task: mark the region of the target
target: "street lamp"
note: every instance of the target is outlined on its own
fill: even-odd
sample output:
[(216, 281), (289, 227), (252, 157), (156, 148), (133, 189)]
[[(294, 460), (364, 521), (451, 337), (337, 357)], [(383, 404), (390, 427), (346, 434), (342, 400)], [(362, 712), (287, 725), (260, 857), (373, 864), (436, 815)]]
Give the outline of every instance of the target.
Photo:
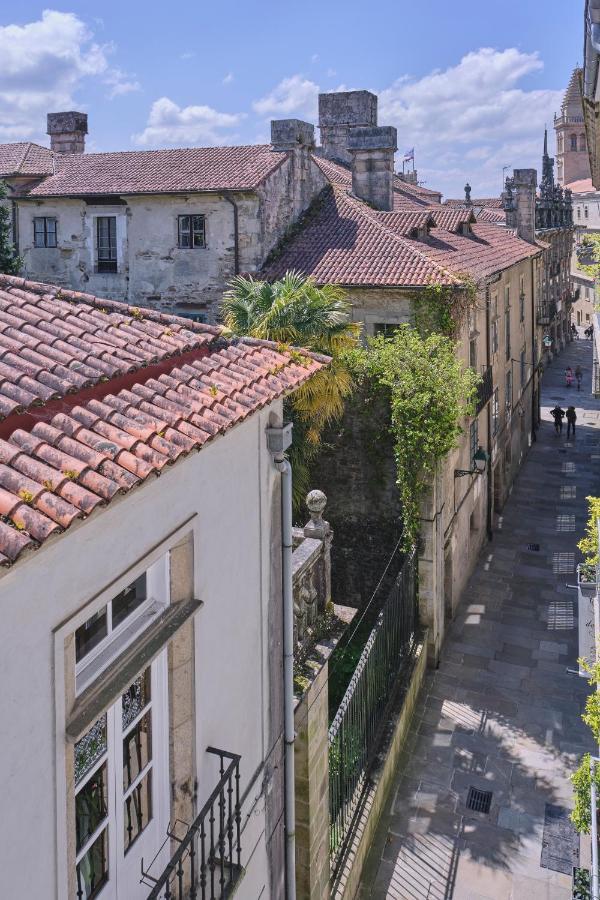
[(486, 450), (479, 446), (473, 457), (473, 468), (469, 470), (457, 469), (454, 470), (454, 477), (461, 477), (471, 475), (479, 475), (483, 473), (489, 460), (489, 455)]

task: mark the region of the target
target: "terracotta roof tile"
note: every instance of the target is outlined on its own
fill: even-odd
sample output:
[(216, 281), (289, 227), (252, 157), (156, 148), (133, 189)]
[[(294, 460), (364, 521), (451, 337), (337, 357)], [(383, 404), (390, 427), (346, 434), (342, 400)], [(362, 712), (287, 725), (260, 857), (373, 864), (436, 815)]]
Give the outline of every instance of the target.
[(0, 143), (0, 176), (28, 175), (35, 176), (51, 175), (54, 170), (54, 155), (51, 150), (33, 142)]
[[(195, 192), (230, 190), (255, 190), (287, 157), (287, 153), (273, 150), (269, 144), (244, 146), (168, 149), (106, 153), (58, 154), (54, 159), (54, 173), (28, 191), (29, 196), (77, 196), (88, 195)], [(12, 145), (0, 145), (0, 168), (2, 157), (2, 147)]]
[(191, 323), (178, 317), (155, 313), (111, 301), (106, 313), (99, 311), (107, 301), (87, 295), (0, 274), (0, 418), (17, 410), (48, 401), (53, 396), (61, 397), (104, 380), (117, 377), (188, 351), (210, 346), (220, 334), (219, 328)]
[[(302, 351), (302, 360), (269, 342), (246, 339), (225, 343), (219, 329), (185, 325), (177, 318), (149, 319), (154, 333), (144, 326), (147, 320), (127, 315), (127, 328), (132, 332), (128, 340), (161, 345), (161, 333), (167, 327), (180, 338), (181, 350), (170, 343), (161, 360), (162, 372), (136, 366), (127, 386), (107, 390), (106, 376), (73, 380), (73, 361), (80, 362), (81, 346), (70, 357), (73, 333), (68, 330), (59, 348), (56, 332), (65, 321), (58, 313), (47, 343), (42, 338), (58, 289), (0, 277), (0, 325), (8, 323), (11, 333), (5, 340), (12, 342), (0, 365), (0, 409), (3, 383), (28, 393), (24, 385), (42, 387), (51, 379), (60, 396), (43, 398), (47, 408), (33, 407), (11, 425), (16, 408), (12, 400), (0, 441), (0, 566), (10, 565), (25, 551), (37, 548), (46, 539), (91, 514), (119, 494), (124, 494), (243, 420), (250, 413), (299, 386), (328, 361)], [(112, 303), (110, 313), (97, 313), (89, 299), (78, 295), (65, 304), (89, 344), (98, 336), (101, 355), (114, 363), (113, 343), (102, 343), (126, 308)], [(19, 329), (1, 318), (7, 309), (24, 323)], [(93, 370), (99, 358), (90, 353), (85, 365)], [(36, 355), (36, 361), (22, 359), (26, 350)], [(105, 330), (90, 333), (90, 328), (99, 322)], [(80, 399), (79, 392), (91, 379), (92, 385)], [(30, 313), (40, 308), (44, 304), (38, 322)], [(60, 353), (61, 363), (49, 353), (48, 347)], [(17, 355), (15, 351), (21, 335), (25, 335)], [(25, 322), (33, 327), (25, 331)]]
[(458, 279), (426, 255), (421, 249), (386, 226), (383, 220), (364, 203), (350, 196), (344, 188), (333, 187), (323, 190), (320, 206), (307, 220), (305, 226), (286, 244), (278, 257), (265, 267), (262, 274), (269, 279), (276, 279), (291, 269), (312, 276), (317, 282), (344, 285), (366, 285), (379, 286), (408, 285), (417, 286), (435, 282), (443, 284), (458, 283)]

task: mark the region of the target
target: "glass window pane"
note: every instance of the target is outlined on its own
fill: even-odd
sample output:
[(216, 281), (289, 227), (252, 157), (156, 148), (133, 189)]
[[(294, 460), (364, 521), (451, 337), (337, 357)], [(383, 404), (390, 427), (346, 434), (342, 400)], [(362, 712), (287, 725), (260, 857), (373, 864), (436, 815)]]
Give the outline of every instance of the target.
[(77, 785), (84, 776), (101, 757), (107, 750), (107, 724), (106, 713), (99, 718), (85, 735), (80, 740), (76, 742), (74, 750), (75, 760), (74, 766), (75, 782)]
[(128, 851), (136, 839), (152, 818), (152, 771), (151, 769), (124, 802), (124, 850)]
[(77, 897), (83, 900), (91, 900), (96, 897), (108, 879), (108, 829), (104, 829), (81, 860), (77, 866)]
[(75, 796), (76, 818), (76, 849), (78, 853), (86, 842), (98, 828), (106, 818), (108, 814), (107, 763), (105, 762), (89, 779)]
[(107, 636), (107, 624), (106, 607), (104, 607), (77, 629), (75, 634), (76, 640), (76, 661), (78, 662), (83, 658), (102, 640)]
[(123, 789), (127, 790), (151, 760), (152, 756), (151, 723), (151, 711), (148, 711), (123, 740)]
[(137, 579), (123, 590), (119, 595), (112, 600), (112, 624), (114, 629), (121, 624), (131, 613), (147, 599), (146, 578), (145, 573)]
[(128, 689), (122, 696), (122, 727), (124, 732), (129, 725), (138, 715), (150, 701), (150, 686), (151, 684), (150, 673), (149, 667)]

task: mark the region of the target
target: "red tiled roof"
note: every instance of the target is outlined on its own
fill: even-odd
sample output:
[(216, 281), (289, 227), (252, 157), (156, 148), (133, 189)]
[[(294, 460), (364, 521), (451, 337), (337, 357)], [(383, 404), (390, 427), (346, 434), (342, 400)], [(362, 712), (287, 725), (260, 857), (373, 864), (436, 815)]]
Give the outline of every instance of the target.
[(273, 151), (269, 145), (175, 149), (89, 154), (66, 154), (57, 156), (55, 173), (28, 192), (30, 196), (71, 196), (117, 194), (199, 192), (226, 190), (252, 190), (257, 188), (267, 176), (277, 168), (287, 156), (285, 152)]
[[(408, 184), (395, 175), (394, 180), (394, 210), (418, 210), (431, 205), (432, 197), (435, 193), (421, 187)], [(333, 161), (313, 154), (313, 160), (321, 170), (323, 174), (332, 185), (344, 187), (351, 191), (352, 188), (352, 175), (350, 166), (337, 161)]]
[(330, 187), (323, 190), (318, 203), (309, 212), (297, 235), (284, 245), (279, 255), (264, 267), (263, 276), (274, 280), (289, 270), (295, 270), (313, 277), (320, 283), (333, 283), (341, 285), (407, 285), (419, 286), (433, 282), (445, 284), (458, 283), (458, 279), (431, 259), (418, 247), (386, 226), (383, 217), (387, 214), (378, 214), (340, 187)]
[[(408, 237), (410, 227), (417, 217), (414, 212), (377, 212), (351, 195), (343, 187), (331, 187), (324, 190), (319, 205), (310, 210), (298, 233), (284, 244), (276, 258), (265, 267), (263, 274), (267, 279), (276, 279), (291, 269), (313, 277), (317, 282), (351, 286), (382, 286), (417, 287), (432, 283), (459, 285), (465, 273), (476, 279), (499, 271), (539, 252), (539, 248), (521, 240), (511, 232), (490, 224), (471, 224), (471, 233), (467, 235), (436, 227), (431, 228), (430, 237), (419, 240)], [(473, 218), (468, 210), (444, 211), (440, 208), (424, 210), (425, 221), (438, 216), (451, 224)]]
[[(221, 329), (181, 323), (177, 318), (144, 312), (143, 320), (131, 315), (130, 307), (71, 292), (71, 300), (57, 299), (59, 289), (1, 275), (0, 337), (12, 342), (10, 350), (0, 344), (0, 375), (3, 389), (9, 400), (11, 386), (31, 393), (48, 385), (43, 373), (51, 375), (51, 389), (36, 401), (47, 404), (18, 415), (19, 408), (5, 411), (6, 419), (0, 424), (0, 565), (11, 565), (26, 549), (35, 549), (46, 539), (153, 476), (277, 398), (292, 392), (328, 361), (313, 354), (284, 351), (273, 343), (246, 339), (225, 342)], [(40, 333), (47, 335), (46, 355), (39, 343), (34, 351), (40, 358), (19, 369), (15, 345), (22, 334), (21, 355), (30, 349), (29, 336), (37, 341)], [(67, 376), (80, 373), (83, 364), (86, 379), (97, 385), (90, 394), (81, 383), (75, 389)], [(115, 367), (136, 369), (124, 388), (122, 379), (113, 378)], [(87, 374), (98, 361), (108, 369)], [(98, 311), (101, 304), (111, 307), (108, 313)], [(60, 359), (52, 357), (51, 348), (60, 353)], [(68, 328), (54, 339), (62, 324)]]
[(540, 248), (519, 238), (512, 231), (496, 227), (497, 225), (477, 222), (471, 226), (472, 233), (468, 235), (453, 233), (440, 228), (431, 229), (429, 238), (419, 241), (410, 241), (432, 260), (457, 274), (464, 273), (477, 280), (503, 270), (540, 252)]
[(576, 194), (596, 191), (591, 178), (577, 180), (566, 185), (565, 188)]
[(489, 223), (505, 223), (506, 219), (506, 214), (503, 209), (489, 208), (484, 208), (476, 211), (476, 217), (478, 222)]
[(217, 327), (192, 324), (187, 320), (72, 291), (0, 274), (0, 420), (13, 413), (21, 413), (29, 408), (135, 371), (181, 353), (209, 345), (221, 331)]
[(429, 228), (435, 226), (437, 219), (437, 215), (434, 216), (432, 211), (419, 209), (417, 210), (410, 208), (405, 210), (381, 213), (379, 215), (380, 220), (389, 228), (397, 234), (407, 237), (415, 235), (415, 232), (420, 228)]
[(430, 204), (435, 203), (440, 203), (442, 195), (440, 191), (436, 191), (419, 184), (414, 184), (403, 179), (400, 175), (395, 175), (395, 188), (404, 191), (411, 196)]
[(51, 150), (33, 142), (15, 142), (0, 144), (0, 176), (28, 175), (35, 176), (51, 175), (54, 170), (54, 155)]

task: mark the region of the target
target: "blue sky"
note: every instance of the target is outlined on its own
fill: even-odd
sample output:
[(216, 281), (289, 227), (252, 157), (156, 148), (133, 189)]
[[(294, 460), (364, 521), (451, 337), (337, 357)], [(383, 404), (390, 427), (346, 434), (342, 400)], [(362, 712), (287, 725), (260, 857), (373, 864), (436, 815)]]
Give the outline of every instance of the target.
[(301, 3), (249, 2), (154, 2), (103, 0), (102, 4), (75, 2), (43, 5), (27, 0), (4, 0), (0, 14), (0, 140), (34, 139), (45, 143), (45, 112), (73, 108), (89, 112), (89, 151), (192, 145), (247, 143), (268, 140), (270, 119), (292, 116), (315, 121), (318, 90), (366, 88), (379, 93), (379, 123), (396, 125), (400, 150), (414, 146), (420, 180), (455, 197), (468, 178), (476, 195), (499, 193), (502, 165), (540, 167), (544, 121), (550, 125), (573, 67), (582, 60), (583, 0), (505, 0), (501, 3), (436, 0), (379, 0), (378, 5), (347, 0), (305, 0)]

